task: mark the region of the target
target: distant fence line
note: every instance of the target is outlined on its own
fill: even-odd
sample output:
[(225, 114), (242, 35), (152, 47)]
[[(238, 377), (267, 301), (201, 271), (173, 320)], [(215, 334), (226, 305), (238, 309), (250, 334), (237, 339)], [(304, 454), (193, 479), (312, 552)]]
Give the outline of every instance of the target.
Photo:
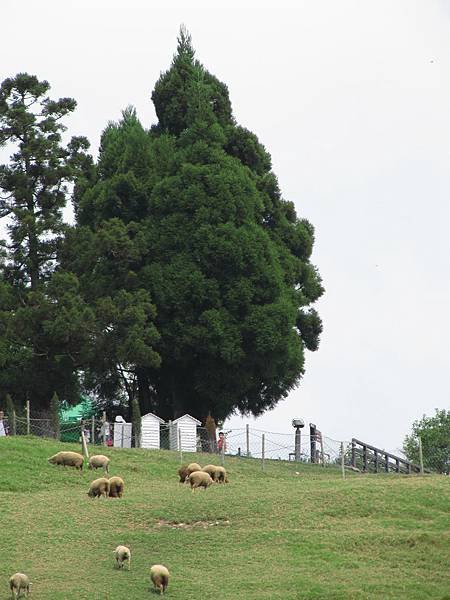
[[(313, 434), (303, 433), (299, 436), (294, 433), (278, 433), (247, 427), (224, 431), (224, 444), (220, 447), (216, 440), (212, 440), (206, 428), (196, 425), (194, 437), (181, 430), (174, 432), (172, 423), (159, 425), (148, 449), (161, 449), (174, 450), (180, 452), (180, 461), (184, 453), (201, 452), (216, 454), (223, 464), (227, 456), (260, 459), (264, 470), (266, 461), (287, 461), (295, 463), (312, 463), (328, 467), (341, 468), (342, 472), (349, 469), (365, 473), (392, 472), (408, 474), (433, 472), (432, 461), (429, 456), (418, 465), (400, 457), (360, 441), (354, 438), (350, 441), (340, 441), (326, 436), (312, 428)], [(138, 437), (133, 433), (131, 423), (108, 423), (109, 431), (105, 431), (104, 422), (94, 417), (76, 422), (60, 422), (59, 433), (55, 432), (52, 420), (47, 417), (36, 418), (15, 415), (11, 423), (5, 416), (4, 422), (8, 435), (34, 435), (42, 437), (57, 438), (65, 442), (81, 443), (83, 433), (87, 444), (121, 447), (144, 447), (142, 434)], [(428, 468), (423, 466), (424, 461)]]

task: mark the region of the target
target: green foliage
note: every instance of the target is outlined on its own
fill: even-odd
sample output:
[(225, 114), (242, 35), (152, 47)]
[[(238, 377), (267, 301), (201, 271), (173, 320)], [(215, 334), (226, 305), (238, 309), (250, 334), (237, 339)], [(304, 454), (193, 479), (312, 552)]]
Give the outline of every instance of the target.
[(33, 405), (35, 409), (48, 405), (50, 396), (54, 391), (70, 401), (78, 396), (78, 388), (75, 370), (79, 365), (78, 357), (80, 333), (83, 329), (83, 307), (78, 306), (73, 281), (69, 275), (55, 272), (57, 258), (65, 228), (61, 215), (69, 192), (68, 186), (90, 161), (85, 153), (88, 143), (85, 138), (73, 137), (65, 147), (60, 142), (65, 128), (61, 120), (75, 109), (76, 102), (68, 97), (55, 100), (48, 98), (49, 84), (23, 72), (2, 82), (0, 89), (0, 145), (5, 145), (13, 151), (9, 163), (0, 165), (0, 217), (9, 217), (8, 225), (9, 241), (4, 247), (1, 266), (0, 285), (0, 390), (11, 392), (19, 403), (23, 404), (29, 391), (33, 389)]
[[(297, 218), (293, 204), (282, 199), (269, 155), (253, 133), (235, 124), (226, 86), (205, 70), (195, 57), (189, 34), (182, 28), (171, 68), (160, 77), (152, 96), (160, 123), (147, 133), (140, 124), (133, 109), (126, 109), (120, 122), (109, 124), (102, 136), (101, 150), (94, 180), (80, 187), (75, 197), (78, 226), (69, 241), (68, 260), (64, 265), (79, 277), (84, 296), (88, 303), (119, 285), (129, 293), (146, 290), (155, 308), (146, 325), (142, 321), (135, 334), (139, 337), (147, 325), (154, 333), (145, 345), (157, 354), (140, 359), (133, 370), (142, 412), (152, 411), (167, 419), (187, 412), (204, 421), (208, 414), (220, 421), (236, 410), (258, 414), (274, 406), (298, 384), (304, 370), (304, 349), (316, 350), (322, 325), (316, 310), (304, 310), (324, 293), (319, 274), (310, 261), (315, 231), (308, 222)], [(100, 379), (107, 371), (104, 364), (95, 369)]]
[(51, 423), (54, 434), (55, 439), (59, 440), (61, 431), (60, 424), (60, 404), (58, 396), (56, 391), (52, 396), (50, 403), (50, 413)]
[(424, 468), (441, 473), (450, 473), (450, 411), (436, 409), (435, 415), (431, 417), (424, 416), (421, 420), (415, 421), (412, 427), (412, 433), (405, 438), (403, 452), (410, 461), (419, 464), (419, 445), (418, 438), (421, 438)]

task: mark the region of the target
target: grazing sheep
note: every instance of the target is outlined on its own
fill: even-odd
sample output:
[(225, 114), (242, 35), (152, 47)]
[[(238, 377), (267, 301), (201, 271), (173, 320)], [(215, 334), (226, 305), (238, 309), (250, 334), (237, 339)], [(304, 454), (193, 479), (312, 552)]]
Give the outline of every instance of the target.
[(207, 465), (200, 470), (207, 473), (208, 473), (215, 483), (216, 481), (217, 483), (217, 479), (216, 475), (218, 467), (214, 465), (210, 464), (208, 465)]
[(123, 568), (124, 562), (128, 560), (128, 571), (131, 567), (131, 552), (129, 548), (122, 545), (118, 545), (114, 551), (115, 556), (116, 560), (117, 568)]
[(196, 471), (191, 473), (189, 477), (190, 485), (193, 493), (197, 487), (204, 487), (205, 489), (213, 483), (213, 481), (209, 474), (203, 471)]
[(84, 459), (82, 455), (78, 453), (69, 451), (61, 451), (54, 455), (49, 458), (48, 461), (50, 464), (63, 465), (64, 467), (69, 466), (77, 468), (81, 471), (83, 469), (83, 465)]
[(229, 483), (226, 470), (223, 466), (217, 466), (216, 469), (216, 474), (215, 472), (216, 477), (215, 480), (219, 483)]
[(187, 467), (188, 471), (189, 469), (189, 474), (196, 471), (201, 471), (201, 466), (197, 463), (190, 463)]
[(183, 465), (185, 466), (181, 466), (178, 470), (179, 479), (179, 483), (185, 483), (187, 480), (190, 474), (187, 465)]
[(21, 591), (23, 590), (26, 596), (29, 596), (31, 584), (29, 580), (28, 576), (22, 573), (16, 573), (10, 577), (9, 583), (11, 591), (11, 595), (12, 599), (17, 598), (21, 595)]
[(109, 497), (117, 497), (121, 498), (123, 494), (124, 490), (124, 483), (123, 479), (117, 476), (116, 476), (109, 479)]
[(202, 470), (201, 469), (200, 465), (196, 463), (190, 463), (190, 464), (186, 466), (186, 465), (183, 466), (178, 469), (178, 474), (180, 478), (180, 483), (185, 483), (188, 479), (189, 475), (193, 472), (198, 471)]
[(88, 496), (92, 498), (104, 496), (106, 499), (109, 493), (110, 483), (107, 478), (101, 478), (94, 480), (91, 484), (88, 492)]
[(162, 595), (166, 589), (168, 585), (169, 579), (169, 571), (165, 566), (161, 565), (153, 565), (150, 570), (150, 574), (154, 587), (160, 590), (160, 594)]
[(103, 468), (105, 473), (108, 473), (108, 467), (110, 460), (109, 458), (103, 455), (93, 455), (89, 460), (89, 469), (92, 469)]

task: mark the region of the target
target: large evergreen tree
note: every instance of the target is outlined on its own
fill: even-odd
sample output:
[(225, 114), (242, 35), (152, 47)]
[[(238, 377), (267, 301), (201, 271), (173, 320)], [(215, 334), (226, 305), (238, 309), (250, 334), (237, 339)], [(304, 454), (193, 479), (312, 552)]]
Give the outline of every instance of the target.
[[(129, 406), (129, 416), (137, 423), (139, 386), (138, 375), (149, 369), (158, 369), (161, 359), (154, 347), (160, 337), (154, 325), (156, 310), (148, 290), (141, 281), (140, 272), (148, 260), (149, 250), (144, 227), (147, 210), (146, 199), (155, 169), (151, 165), (150, 138), (138, 121), (133, 109), (126, 109), (120, 123), (110, 123), (103, 133), (98, 164), (93, 170), (90, 165), (78, 182), (75, 194), (75, 210), (77, 217), (77, 226), (68, 232), (61, 256), (63, 268), (71, 271), (80, 285), (81, 303), (89, 306), (95, 316), (95, 324), (84, 354), (84, 388), (96, 394), (103, 403), (113, 401)], [(142, 409), (147, 411), (151, 409), (142, 402)]]
[(53, 281), (58, 249), (64, 232), (62, 212), (68, 196), (68, 186), (87, 159), (85, 152), (89, 144), (85, 138), (74, 137), (65, 147), (60, 139), (65, 128), (61, 120), (75, 109), (76, 102), (68, 97), (54, 101), (48, 97), (49, 84), (25, 73), (4, 80), (0, 87), (0, 145), (6, 145), (13, 150), (9, 164), (0, 165), (0, 218), (8, 217), (7, 225), (9, 240), (4, 246), (4, 254), (0, 277), (0, 391), (10, 392), (20, 404), (32, 391), (34, 409), (48, 405), (53, 392), (57, 391), (61, 398), (72, 399), (76, 394), (77, 344), (71, 333), (77, 338), (85, 316), (71, 295), (74, 280), (61, 274)]
[[(132, 266), (133, 277), (147, 290), (156, 306), (155, 324), (160, 336), (154, 347), (162, 359), (158, 368), (144, 366), (136, 372), (141, 409), (154, 411), (168, 419), (187, 412), (204, 420), (208, 414), (221, 421), (235, 410), (257, 414), (273, 406), (298, 384), (304, 371), (304, 349), (316, 350), (322, 325), (317, 312), (309, 307), (324, 293), (319, 274), (310, 261), (314, 238), (313, 227), (305, 220), (298, 219), (293, 204), (282, 199), (269, 155), (254, 134), (235, 123), (226, 86), (205, 70), (195, 58), (189, 35), (182, 29), (172, 67), (159, 78), (152, 96), (159, 121), (148, 135), (136, 121), (132, 132), (125, 136), (126, 122), (104, 134), (96, 178), (83, 180), (77, 191), (77, 222), (97, 233), (112, 219), (118, 219), (127, 230), (133, 229), (144, 246)], [(111, 257), (111, 277), (115, 277), (115, 257)], [(136, 285), (124, 280), (125, 290)]]

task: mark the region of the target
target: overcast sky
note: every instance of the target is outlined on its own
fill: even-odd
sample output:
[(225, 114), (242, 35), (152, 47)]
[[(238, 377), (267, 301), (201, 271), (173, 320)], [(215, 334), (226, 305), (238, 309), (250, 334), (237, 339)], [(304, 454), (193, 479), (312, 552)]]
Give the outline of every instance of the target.
[(256, 133), (271, 155), (284, 197), (295, 202), (299, 216), (308, 218), (317, 229), (313, 260), (320, 270), (327, 291), (317, 306), (325, 324), (320, 349), (306, 356), (306, 372), (300, 386), (274, 410), (257, 420), (233, 418), (226, 425), (236, 428), (246, 422), (271, 431), (290, 431), (293, 416), (314, 422), (327, 436), (346, 440), (355, 437), (395, 452), (416, 418), (433, 414), (435, 408), (449, 408), (450, 333), (450, 4), (445, 0), (365, 1), (361, 0), (212, 2), (208, 1), (98, 1), (1, 0), (2, 32), (0, 39), (0, 80), (24, 71), (51, 82), (51, 97), (72, 96), (79, 103), (75, 114), (66, 122), (71, 135), (87, 135), (96, 154), (101, 131), (109, 120), (117, 120), (128, 103), (135, 106), (144, 125), (149, 126), (157, 119), (149, 96), (161, 71), (169, 68), (181, 22), (190, 29), (199, 60), (228, 86), (237, 122)]

